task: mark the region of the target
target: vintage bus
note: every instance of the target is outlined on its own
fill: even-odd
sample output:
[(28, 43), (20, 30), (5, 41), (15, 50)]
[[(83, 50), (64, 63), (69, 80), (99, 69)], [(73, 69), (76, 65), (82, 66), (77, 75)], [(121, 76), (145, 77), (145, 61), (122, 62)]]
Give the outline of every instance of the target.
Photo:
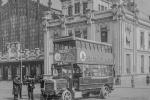
[(92, 95), (98, 95), (102, 98), (106, 98), (108, 94), (112, 91), (113, 87), (113, 67), (114, 67), (113, 63), (112, 46), (111, 44), (103, 43), (96, 42), (79, 38), (73, 37), (66, 37), (62, 38), (56, 39), (54, 41), (54, 63), (52, 67), (52, 78), (43, 80), (42, 97), (45, 100), (47, 100), (47, 98), (61, 98), (61, 100), (72, 100), (76, 98), (88, 97)]

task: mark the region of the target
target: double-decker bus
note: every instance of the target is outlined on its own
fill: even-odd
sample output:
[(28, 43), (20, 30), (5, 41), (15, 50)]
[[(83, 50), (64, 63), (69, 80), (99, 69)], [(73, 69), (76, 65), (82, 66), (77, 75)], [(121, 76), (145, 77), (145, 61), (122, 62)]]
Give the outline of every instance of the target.
[(96, 42), (79, 38), (73, 37), (65, 37), (63, 38), (55, 39), (53, 43), (54, 43), (54, 63), (52, 67), (52, 78), (43, 80), (43, 82), (42, 97), (46, 100), (48, 99), (46, 98), (61, 98), (61, 100), (72, 100), (76, 98), (88, 97), (92, 95), (98, 95), (102, 98), (106, 98), (107, 96), (111, 91), (113, 87), (113, 63), (112, 46), (111, 44), (103, 43)]

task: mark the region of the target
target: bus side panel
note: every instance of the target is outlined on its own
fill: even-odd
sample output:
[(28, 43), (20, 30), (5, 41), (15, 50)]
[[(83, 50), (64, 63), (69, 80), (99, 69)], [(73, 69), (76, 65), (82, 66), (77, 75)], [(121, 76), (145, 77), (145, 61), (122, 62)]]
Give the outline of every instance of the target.
[(112, 53), (99, 52), (97, 51), (98, 52), (88, 49), (81, 48), (83, 49), (79, 48), (77, 48), (77, 56), (76, 60), (77, 58), (77, 63), (93, 64), (100, 64), (109, 65), (113, 65), (113, 57)]
[(79, 89), (80, 90), (94, 89), (101, 88), (102, 86), (107, 84), (107, 86), (108, 84), (111, 88), (113, 84), (113, 77), (101, 78), (95, 79), (89, 78), (85, 78), (81, 77), (79, 81), (80, 81), (79, 84), (80, 82), (79, 86), (80, 84)]

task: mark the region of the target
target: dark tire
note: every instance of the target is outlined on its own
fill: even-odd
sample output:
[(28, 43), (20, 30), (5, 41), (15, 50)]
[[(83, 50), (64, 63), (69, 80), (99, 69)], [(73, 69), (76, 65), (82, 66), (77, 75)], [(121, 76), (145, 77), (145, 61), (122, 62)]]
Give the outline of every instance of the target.
[(61, 100), (73, 100), (73, 98), (72, 93), (68, 90), (64, 90), (66, 91), (63, 91), (61, 98)]
[(102, 99), (106, 99), (106, 98), (110, 92), (110, 90), (108, 86), (103, 86), (100, 91), (100, 96)]

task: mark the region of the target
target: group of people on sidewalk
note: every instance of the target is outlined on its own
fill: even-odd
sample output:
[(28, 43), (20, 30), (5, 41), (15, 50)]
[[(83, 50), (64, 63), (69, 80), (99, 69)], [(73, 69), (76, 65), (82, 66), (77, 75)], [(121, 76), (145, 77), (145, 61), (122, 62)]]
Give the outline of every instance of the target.
[[(19, 76), (16, 76), (13, 81), (13, 90), (14, 100), (18, 100), (18, 98), (19, 96), (21, 100), (22, 96), (22, 85), (23, 85), (21, 81)], [(28, 93), (28, 96), (29, 100), (34, 100), (33, 91), (35, 87), (34, 84), (34, 80), (28, 77), (27, 77), (26, 81)]]

